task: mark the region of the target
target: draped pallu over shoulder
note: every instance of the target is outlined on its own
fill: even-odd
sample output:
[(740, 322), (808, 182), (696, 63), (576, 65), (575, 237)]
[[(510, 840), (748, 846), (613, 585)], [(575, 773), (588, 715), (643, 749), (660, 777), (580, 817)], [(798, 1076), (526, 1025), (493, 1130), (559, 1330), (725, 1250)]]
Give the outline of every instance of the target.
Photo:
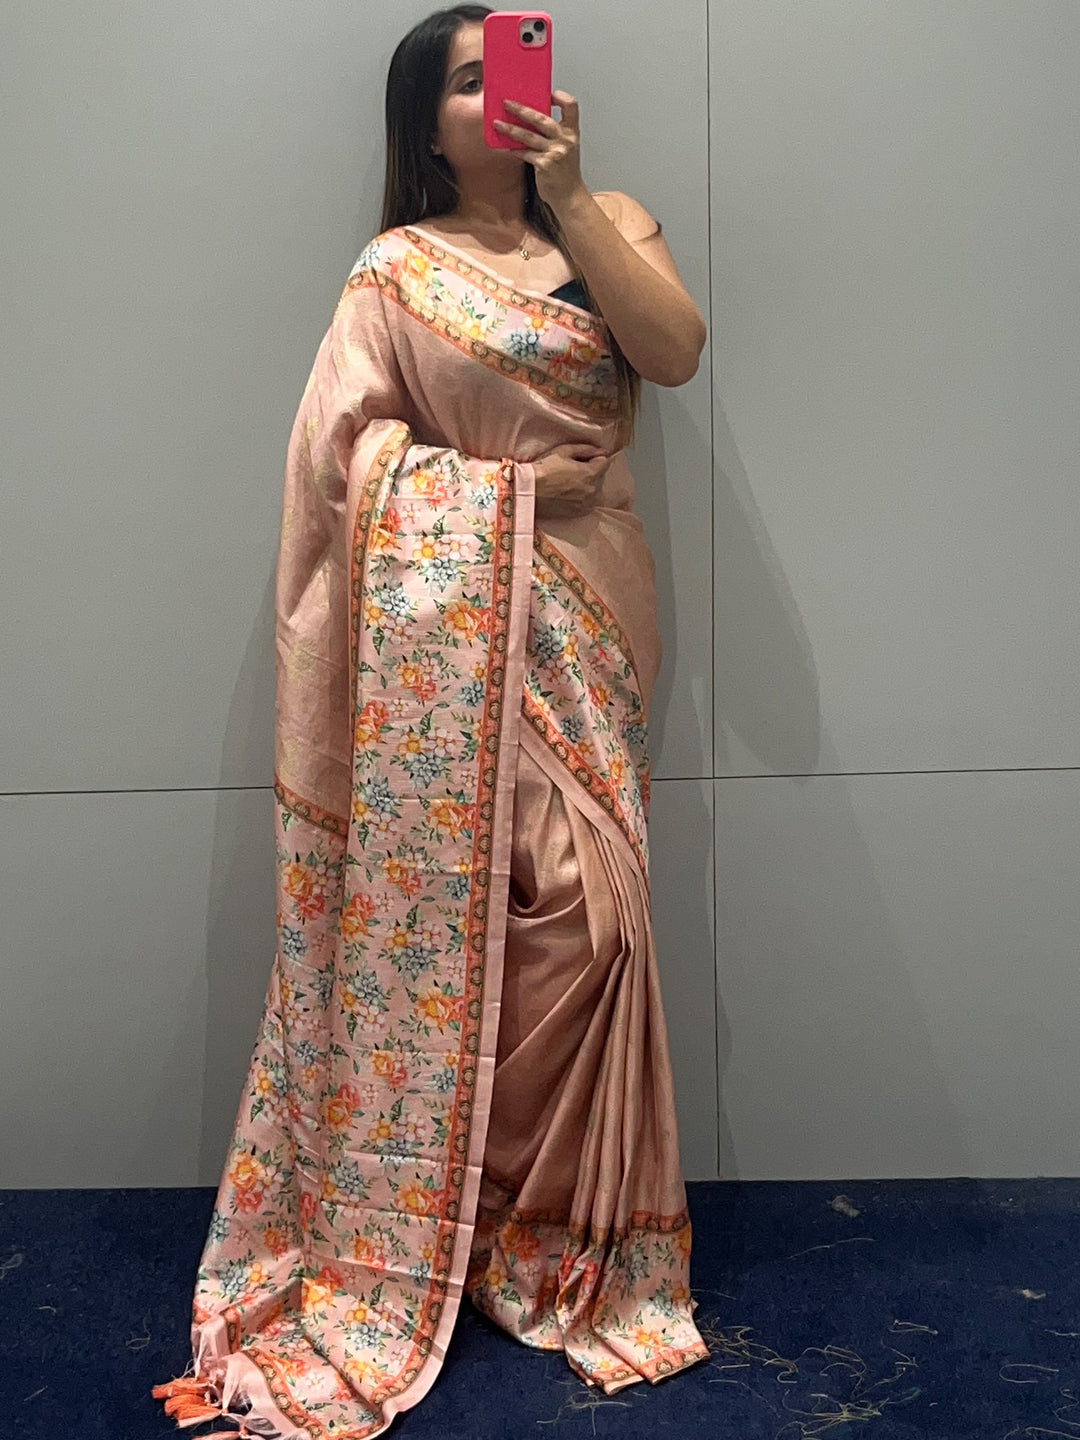
[[(263, 1012), (197, 1278), (192, 1314), (192, 1373), (154, 1389), (180, 1425), (222, 1415), (263, 1436), (366, 1440), (423, 1397), (438, 1375), (466, 1286), (479, 1296), (474, 1239), (498, 1044), (516, 773), (522, 744), (606, 839), (610, 851), (647, 893), (647, 716), (633, 645), (652, 651), (648, 626), (632, 637), (589, 572), (586, 529), (562, 543), (536, 528), (534, 459), (562, 439), (611, 435), (614, 382), (601, 322), (557, 301), (520, 293), (415, 232), (392, 231), (370, 244), (349, 276), (312, 367), (289, 438), (277, 577), (275, 807), (278, 940)], [(574, 1363), (594, 1383), (661, 1377), (708, 1353), (692, 1325), (688, 1297), (676, 1291), (685, 1345), (658, 1345), (632, 1375), (618, 1359)], [(626, 559), (642, 541), (636, 519), (614, 494), (596, 522), (600, 552)], [(658, 1232), (688, 1255), (689, 1229), (679, 1179)]]

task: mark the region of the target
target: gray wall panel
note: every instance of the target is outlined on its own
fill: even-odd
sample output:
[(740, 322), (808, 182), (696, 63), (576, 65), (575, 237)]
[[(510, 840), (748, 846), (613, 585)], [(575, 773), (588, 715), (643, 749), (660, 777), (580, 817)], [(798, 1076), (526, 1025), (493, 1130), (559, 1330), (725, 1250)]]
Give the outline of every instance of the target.
[(726, 0), (712, 5), (711, 126), (716, 433), (716, 775), (836, 769), (858, 771), (1073, 765), (1080, 750), (1080, 590), (1075, 583), (1080, 525), (1080, 287), (1076, 282), (1080, 203), (1080, 112), (1076, 104), (1080, 11), (1071, 1), (861, 4), (858, 0)]
[(216, 1185), (250, 1056), (274, 955), (273, 820), (270, 790), (0, 798), (0, 872), (4, 876), (3, 1001), (0, 1023), (0, 1188)]
[(889, 3), (716, 0), (709, 9), (714, 401), (716, 951), (720, 1078), (720, 1174), (748, 1178), (1074, 1174), (1078, 930), (1076, 761), (1080, 750), (1076, 537), (1080, 532), (1080, 293), (1075, 280), (1080, 208), (1080, 118), (1076, 105), (1080, 10), (1066, 0)]
[(1076, 771), (815, 777), (715, 781), (717, 933), (719, 977), (720, 1175), (748, 1180), (918, 1177), (1076, 1175), (1078, 956), (1080, 889), (1076, 884), (1076, 837), (1080, 830), (1080, 778)]

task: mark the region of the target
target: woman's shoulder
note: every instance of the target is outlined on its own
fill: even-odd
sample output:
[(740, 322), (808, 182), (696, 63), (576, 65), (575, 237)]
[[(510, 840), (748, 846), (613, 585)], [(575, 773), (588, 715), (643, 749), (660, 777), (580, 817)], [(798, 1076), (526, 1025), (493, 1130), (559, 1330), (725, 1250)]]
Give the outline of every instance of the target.
[(350, 272), (349, 279), (353, 280), (365, 273), (385, 273), (394, 260), (409, 244), (404, 232), (404, 227), (397, 227), (375, 235), (362, 249)]
[(592, 192), (593, 197), (619, 231), (628, 241), (636, 242), (661, 232), (661, 225), (651, 213), (637, 200), (621, 191), (605, 190)]

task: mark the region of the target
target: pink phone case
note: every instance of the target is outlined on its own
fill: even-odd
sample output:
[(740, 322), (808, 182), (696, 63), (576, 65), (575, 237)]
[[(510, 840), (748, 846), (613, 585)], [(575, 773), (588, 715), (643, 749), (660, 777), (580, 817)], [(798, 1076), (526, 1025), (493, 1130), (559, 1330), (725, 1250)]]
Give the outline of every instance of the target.
[[(493, 148), (524, 149), (522, 142), (495, 130), (492, 123), (496, 117), (515, 124), (520, 122), (504, 105), (504, 100), (512, 100), (551, 115), (552, 63), (552, 25), (550, 16), (543, 11), (493, 12), (485, 17), (483, 24), (483, 66), (484, 132), (487, 145)], [(523, 20), (542, 20), (546, 26), (547, 44), (537, 47), (522, 42), (520, 28)]]

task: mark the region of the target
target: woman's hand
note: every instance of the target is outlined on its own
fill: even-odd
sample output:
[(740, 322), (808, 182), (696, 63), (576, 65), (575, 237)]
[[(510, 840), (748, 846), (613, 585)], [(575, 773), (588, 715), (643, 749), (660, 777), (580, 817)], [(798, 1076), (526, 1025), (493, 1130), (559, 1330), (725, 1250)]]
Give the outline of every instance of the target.
[(552, 103), (561, 110), (561, 121), (513, 101), (503, 102), (509, 110), (532, 129), (497, 119), (493, 122), (496, 129), (522, 142), (528, 147), (521, 157), (535, 167), (537, 189), (541, 197), (558, 214), (560, 208), (587, 191), (581, 173), (580, 158), (579, 108), (575, 98), (565, 92), (552, 92)]
[(537, 518), (568, 518), (584, 514), (594, 507), (604, 475), (613, 458), (593, 445), (564, 442), (534, 462), (536, 499), (535, 512)]

